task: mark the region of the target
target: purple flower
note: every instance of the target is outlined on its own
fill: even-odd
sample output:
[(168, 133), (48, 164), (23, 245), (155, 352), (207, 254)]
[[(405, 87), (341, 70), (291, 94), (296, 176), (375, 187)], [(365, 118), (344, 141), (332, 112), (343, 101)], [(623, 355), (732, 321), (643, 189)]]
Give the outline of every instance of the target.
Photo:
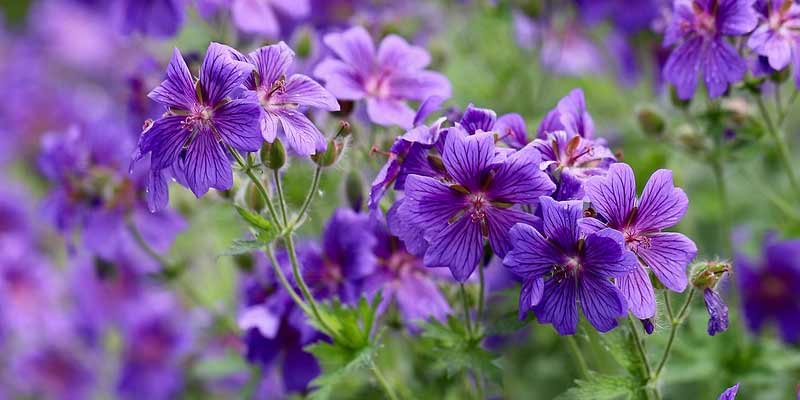
[(503, 141), (509, 146), (516, 149), (520, 149), (529, 143), (526, 123), (521, 115), (514, 113), (510, 113), (499, 117), (494, 125), (493, 130), (499, 133), (501, 141)]
[(751, 259), (740, 253), (736, 254), (734, 259), (737, 273), (737, 281), (741, 295), (742, 306), (747, 326), (752, 332), (758, 332), (770, 318), (777, 322), (780, 334), (784, 341), (791, 343), (800, 343), (800, 299), (797, 295), (800, 291), (800, 240), (777, 241), (769, 239), (764, 242), (762, 260), (755, 264)]
[(800, 89), (800, 6), (795, 1), (787, 0), (761, 0), (756, 3), (756, 9), (758, 10), (760, 23), (758, 27), (751, 35), (748, 40), (748, 46), (758, 54), (767, 58), (771, 68), (775, 70), (782, 70), (791, 63), (793, 66), (796, 83)]
[[(448, 132), (442, 155), (442, 162), (446, 178), (440, 179), (414, 174), (408, 176), (405, 183), (405, 198), (394, 216), (390, 216), (390, 229), (405, 241), (409, 236), (423, 237), (428, 244), (424, 254), (424, 264), (429, 267), (449, 267), (456, 280), (463, 282), (469, 278), (483, 254), (484, 240), (488, 238), (489, 244), (496, 254), (504, 256), (510, 246), (508, 232), (516, 222), (535, 223), (536, 217), (521, 210), (520, 205), (535, 204), (541, 195), (551, 193), (555, 186), (537, 167), (540, 161), (535, 148), (528, 146), (507, 156), (496, 151), (492, 132), (479, 132), (469, 137), (462, 129), (456, 128)], [(400, 223), (392, 223), (395, 218)]]
[[(310, 11), (310, 0), (304, 0), (289, 1), (281, 0), (228, 0), (232, 2), (230, 6), (234, 23), (242, 32), (261, 35), (269, 37), (275, 37), (279, 35), (281, 26), (279, 20), (277, 12), (293, 19), (299, 19), (307, 16)], [(210, 0), (204, 0), (205, 3)]]
[(117, 16), (123, 33), (128, 34), (134, 32), (139, 32), (144, 35), (165, 38), (174, 36), (182, 25), (185, 14), (183, 0), (117, 0), (115, 4)]
[(304, 278), (316, 296), (321, 298), (336, 296), (343, 302), (350, 303), (357, 301), (361, 293), (362, 280), (374, 272), (376, 265), (376, 259), (373, 250), (376, 240), (371, 230), (368, 214), (358, 214), (347, 208), (339, 208), (333, 214), (324, 229), (321, 246), (311, 242), (298, 249), (298, 257), (302, 266)]
[(622, 233), (607, 227), (584, 236), (579, 227), (579, 220), (583, 214), (581, 201), (557, 202), (549, 197), (542, 197), (540, 203), (543, 219), (541, 231), (524, 224), (516, 224), (510, 232), (512, 248), (504, 258), (504, 264), (514, 273), (523, 279), (519, 309), (521, 319), (532, 308), (540, 322), (552, 324), (561, 335), (575, 334), (578, 321), (576, 299), (580, 302), (583, 313), (591, 324), (600, 332), (607, 332), (618, 325), (617, 319), (627, 313), (627, 303), (622, 293), (609, 279), (620, 278), (635, 268), (635, 256), (624, 248)]
[(371, 220), (372, 229), (377, 240), (374, 250), (377, 260), (377, 266), (374, 273), (365, 278), (364, 287), (366, 293), (373, 294), (380, 290), (382, 294), (382, 302), (379, 308), (381, 312), (385, 311), (391, 303), (396, 303), (401, 316), (409, 329), (415, 329), (415, 323), (433, 318), (443, 321), (451, 311), (450, 307), (444, 294), (440, 291), (430, 270), (425, 268), (421, 259), (407, 252), (404, 245), (395, 237), (390, 234), (385, 221), (380, 213), (372, 213)]
[(688, 284), (686, 268), (697, 253), (697, 248), (691, 240), (682, 234), (661, 231), (678, 223), (688, 209), (688, 199), (683, 190), (673, 186), (672, 172), (668, 170), (658, 170), (649, 179), (640, 198), (636, 198), (636, 182), (632, 168), (624, 163), (611, 164), (607, 177), (593, 177), (586, 182), (584, 188), (594, 208), (608, 224), (603, 224), (599, 219), (585, 219), (582, 224), (586, 229), (593, 230), (609, 227), (622, 232), (626, 247), (636, 254), (641, 263), (631, 274), (619, 278), (616, 283), (627, 299), (632, 313), (638, 318), (643, 319), (653, 317), (656, 310), (653, 288), (646, 267), (653, 271), (657, 278), (670, 290), (682, 292)]
[(261, 124), (261, 134), (266, 141), (272, 143), (279, 132), (278, 126), (280, 122), (283, 141), (288, 144), (289, 148), (301, 156), (307, 156), (326, 149), (326, 138), (318, 129), (302, 112), (298, 111), (298, 107), (320, 108), (329, 111), (339, 111), (339, 105), (335, 98), (314, 80), (302, 74), (287, 75), (294, 58), (294, 53), (283, 41), (275, 45), (266, 46), (252, 52), (246, 57), (240, 55), (241, 59), (254, 65), (258, 77), (247, 80), (246, 86), (253, 91), (263, 110)]
[(587, 109), (584, 93), (581, 88), (576, 88), (558, 102), (557, 106), (547, 114), (541, 123), (537, 131), (537, 135), (539, 139), (548, 139), (548, 134), (558, 131), (564, 131), (571, 136), (578, 135), (587, 139), (592, 139), (594, 136), (594, 123), (592, 118)]
[(738, 383), (733, 386), (727, 389), (719, 396), (718, 400), (735, 400), (739, 387), (740, 383)]
[(665, 33), (664, 46), (678, 46), (672, 51), (663, 71), (664, 79), (676, 86), (678, 97), (686, 101), (693, 96), (697, 85), (698, 75), (702, 75), (708, 90), (709, 97), (714, 98), (723, 94), (730, 84), (740, 81), (747, 70), (745, 61), (731, 44), (726, 41), (726, 37), (744, 35), (755, 29), (758, 19), (752, 3), (756, 0), (675, 0), (674, 4), (673, 17)]
[(607, 145), (604, 139), (588, 139), (577, 134), (563, 131), (556, 131), (547, 134), (546, 139), (536, 139), (531, 143), (541, 154), (542, 163), (541, 167), (554, 175), (558, 172), (569, 175), (582, 182), (592, 176), (605, 175), (609, 166), (617, 160)]
[(327, 34), (323, 40), (339, 59), (329, 58), (322, 61), (315, 69), (314, 75), (325, 80), (327, 89), (337, 98), (347, 100), (357, 100), (366, 99), (367, 113), (372, 122), (383, 126), (398, 125), (409, 130), (413, 126), (414, 112), (406, 103), (407, 100), (421, 101), (433, 96), (449, 97), (451, 93), (450, 83), (443, 75), (423, 69), (430, 63), (430, 56), (423, 48), (410, 45), (400, 36), (390, 35), (383, 39), (376, 53), (372, 39), (364, 28), (358, 26), (341, 33)]
[(597, 23), (605, 19), (611, 20), (614, 26), (627, 34), (632, 34), (640, 31), (649, 29), (654, 20), (659, 16), (660, 6), (661, 0), (578, 0), (578, 6), (582, 19), (591, 24)]
[(704, 291), (704, 300), (709, 316), (707, 331), (710, 336), (714, 336), (718, 333), (726, 331), (729, 323), (728, 308), (721, 296), (712, 288), (706, 288)]
[[(41, 398), (72, 400), (90, 399), (94, 381), (91, 360), (87, 359), (85, 349), (70, 343), (54, 343), (52, 340), (44, 343), (28, 353), (21, 356), (14, 367), (14, 375), (27, 377), (13, 384), (20, 386), (18, 396)], [(59, 338), (58, 342), (64, 342), (64, 338)]]
[(161, 171), (173, 168), (177, 170), (185, 183), (198, 198), (212, 188), (225, 191), (232, 186), (233, 178), (227, 148), (231, 147), (239, 151), (252, 152), (259, 150), (263, 140), (259, 130), (260, 107), (257, 103), (243, 99), (228, 99), (249, 76), (253, 68), (249, 64), (234, 60), (225, 46), (213, 42), (208, 48), (205, 59), (201, 67), (199, 81), (195, 82), (179, 50), (175, 49), (167, 71), (167, 79), (150, 93), (149, 97), (168, 108), (168, 112), (142, 133), (138, 150), (134, 155), (134, 162), (150, 153), (150, 175), (148, 185), (148, 194), (153, 210), (163, 208), (168, 200), (167, 185)]

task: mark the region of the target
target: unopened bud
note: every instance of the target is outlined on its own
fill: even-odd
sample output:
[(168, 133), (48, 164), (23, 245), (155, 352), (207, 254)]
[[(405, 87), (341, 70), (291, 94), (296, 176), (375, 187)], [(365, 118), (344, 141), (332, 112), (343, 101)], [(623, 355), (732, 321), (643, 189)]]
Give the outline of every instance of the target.
[(701, 133), (688, 124), (685, 124), (678, 127), (675, 133), (675, 138), (680, 145), (685, 148), (688, 153), (695, 155), (700, 154), (708, 150), (710, 146), (709, 139)]
[(262, 146), (259, 154), (262, 164), (269, 169), (277, 170), (284, 166), (286, 161), (286, 151), (281, 141), (277, 138), (271, 143), (265, 142)]
[(298, 33), (297, 39), (295, 43), (294, 48), (296, 55), (300, 58), (306, 58), (312, 53), (313, 47), (313, 43), (311, 33), (308, 29), (303, 29)]
[(328, 167), (334, 164), (337, 160), (339, 156), (341, 149), (341, 145), (337, 143), (334, 139), (330, 139), (324, 152), (319, 152), (311, 156), (311, 159), (318, 165), (322, 167)]
[(684, 109), (688, 108), (691, 103), (691, 98), (687, 100), (684, 100), (679, 97), (677, 91), (674, 86), (670, 86), (670, 98), (672, 103), (675, 107), (680, 109)]
[(345, 192), (348, 203), (354, 211), (360, 211), (363, 204), (364, 196), (364, 187), (363, 180), (359, 172), (355, 170), (351, 170), (348, 174), (345, 181)]
[(653, 109), (649, 107), (643, 107), (638, 110), (637, 116), (640, 127), (645, 134), (658, 138), (663, 136), (666, 124), (662, 116)]
[(246, 188), (245, 197), (245, 202), (248, 207), (253, 210), (260, 212), (266, 206), (266, 202), (259, 192), (258, 188), (254, 183), (250, 182)]
[(691, 282), (694, 287), (700, 290), (703, 290), (716, 287), (717, 284), (724, 275), (732, 271), (731, 263), (719, 261), (706, 261), (695, 264), (692, 270), (692, 275)]
[(253, 257), (251, 253), (245, 253), (241, 254), (233, 256), (234, 263), (239, 270), (248, 273), (254, 271), (255, 262)]
[(344, 120), (340, 120), (339, 123), (339, 129), (336, 134), (334, 138), (343, 138), (349, 136), (351, 132), (351, 125), (348, 121)]

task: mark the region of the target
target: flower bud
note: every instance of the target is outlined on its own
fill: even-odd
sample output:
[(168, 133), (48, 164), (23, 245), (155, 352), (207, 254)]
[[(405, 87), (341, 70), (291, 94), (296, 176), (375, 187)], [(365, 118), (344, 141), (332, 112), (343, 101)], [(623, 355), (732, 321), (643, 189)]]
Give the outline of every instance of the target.
[(306, 58), (310, 56), (313, 50), (313, 42), (310, 30), (303, 28), (297, 36), (297, 39), (295, 43), (294, 48), (297, 57), (302, 58)]
[(352, 127), (348, 121), (344, 120), (340, 120), (339, 123), (339, 129), (336, 134), (334, 138), (344, 138), (349, 136), (351, 132)]
[(647, 107), (642, 107), (637, 111), (637, 116), (640, 127), (645, 134), (658, 138), (663, 136), (666, 124), (662, 116), (656, 112), (653, 108)]
[(258, 212), (262, 211), (266, 205), (266, 203), (261, 195), (258, 190), (256, 185), (250, 182), (246, 188), (245, 197), (245, 203), (249, 208)]
[(691, 126), (687, 124), (683, 124), (678, 127), (675, 133), (675, 138), (680, 145), (685, 148), (688, 153), (693, 155), (697, 155), (707, 151), (710, 147), (709, 139)]
[(253, 271), (255, 266), (255, 261), (251, 253), (245, 253), (239, 254), (234, 256), (233, 258), (235, 266), (241, 271), (249, 273)]
[(341, 145), (337, 143), (334, 139), (329, 139), (326, 150), (323, 152), (319, 152), (311, 156), (311, 159), (318, 165), (322, 167), (328, 167), (334, 164), (337, 160), (339, 156), (341, 149)]
[(717, 284), (724, 275), (732, 271), (731, 263), (719, 261), (705, 261), (695, 264), (692, 269), (691, 280), (692, 285), (699, 290), (703, 290), (716, 287)]
[(259, 153), (262, 165), (270, 169), (277, 170), (284, 166), (286, 161), (286, 151), (281, 141), (277, 137), (272, 143), (264, 142)]
[(359, 172), (355, 170), (351, 170), (348, 174), (345, 181), (345, 192), (348, 203), (354, 211), (360, 211), (363, 204), (364, 196), (364, 186), (362, 178)]
[(670, 98), (672, 103), (676, 108), (683, 109), (687, 109), (691, 103), (691, 99), (687, 100), (683, 100), (679, 98), (676, 90), (674, 86), (670, 86)]

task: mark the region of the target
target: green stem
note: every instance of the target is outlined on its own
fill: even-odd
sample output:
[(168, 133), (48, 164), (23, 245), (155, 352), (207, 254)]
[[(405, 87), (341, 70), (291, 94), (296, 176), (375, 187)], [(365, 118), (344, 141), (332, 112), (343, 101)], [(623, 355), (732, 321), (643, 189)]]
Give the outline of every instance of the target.
[(589, 369), (587, 364), (579, 347), (574, 335), (567, 335), (566, 338), (568, 346), (573, 354), (579, 370), (580, 375), (584, 378), (588, 378), (589, 374)]
[(130, 215), (125, 218), (127, 227), (132, 236), (139, 247), (159, 264), (164, 272), (171, 270), (174, 267), (171, 262), (150, 246), (144, 238), (132, 219)]
[(644, 344), (632, 317), (631, 314), (628, 314), (628, 321), (632, 334), (634, 338), (635, 346), (641, 360), (644, 376), (649, 378), (651, 375), (651, 371), (650, 364)]
[(483, 262), (481, 262), (478, 267), (479, 271), (479, 290), (478, 305), (476, 321), (476, 325), (480, 325), (482, 319), (484, 308), (485, 298), (484, 300), (485, 284), (484, 269)]
[(311, 203), (312, 200), (318, 189), (319, 185), (322, 168), (321, 166), (317, 166), (313, 179), (311, 188), (308, 193), (296, 218), (290, 227), (294, 227), (299, 224)]
[(788, 111), (797, 98), (800, 91), (795, 90), (789, 100), (785, 107), (779, 114), (777, 124), (779, 128), (784, 124), (785, 119), (788, 115)]
[(727, 194), (727, 186), (725, 180), (725, 176), (723, 164), (720, 156), (713, 156), (711, 162), (713, 172), (717, 189), (717, 193), (720, 205), (720, 224), (723, 231), (723, 237), (724, 249), (728, 251), (731, 231), (730, 224), (731, 212)]
[(465, 325), (468, 334), (471, 338), (472, 334), (471, 320), (469, 312), (470, 309), (467, 295), (463, 282), (460, 285), (460, 293), (463, 305)]
[[(765, 104), (761, 96), (757, 96), (756, 98), (759, 110), (768, 128), (768, 132), (777, 146), (780, 158), (783, 164), (793, 189), (798, 196), (800, 196), (800, 181), (792, 165), (791, 155), (784, 137), (773, 123)], [(782, 123), (782, 118), (779, 118)]]
[(265, 246), (265, 251), (273, 267), (275, 273), (284, 288), (290, 295), (294, 301), (299, 307), (305, 311), (308, 311), (308, 307), (299, 295), (295, 291), (294, 289), (288, 281), (278, 261), (275, 256), (271, 245)]
[(233, 155), (240, 167), (247, 175), (255, 186), (266, 203), (271, 217), (278, 226), (281, 231), (283, 226), (272, 203), (271, 197), (264, 186), (262, 181), (257, 177), (252, 168), (235, 149), (229, 147), (229, 152)]
[(285, 227), (288, 223), (287, 213), (286, 210), (287, 208), (282, 188), (281, 178), (278, 169), (273, 169), (273, 175), (275, 183), (276, 190), (278, 194), (280, 208), (283, 224)]
[(671, 324), (671, 328), (666, 348), (665, 349), (660, 361), (652, 376), (652, 381), (657, 381), (669, 358), (678, 329), (683, 322), (686, 316), (695, 292), (696, 291), (691, 288), (684, 304), (678, 313), (678, 315), (673, 317), (670, 322)]
[(396, 394), (375, 362), (372, 359), (370, 362), (370, 367), (373, 373), (387, 396), (391, 400), (397, 400), (399, 399)]

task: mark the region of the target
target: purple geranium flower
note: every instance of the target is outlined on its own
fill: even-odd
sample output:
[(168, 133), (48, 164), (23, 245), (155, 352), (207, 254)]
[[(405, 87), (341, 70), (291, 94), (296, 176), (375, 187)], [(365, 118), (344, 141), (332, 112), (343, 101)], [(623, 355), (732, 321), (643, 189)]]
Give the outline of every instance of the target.
[(341, 33), (328, 34), (323, 39), (326, 45), (334, 52), (338, 59), (330, 58), (324, 60), (315, 68), (314, 75), (325, 80), (327, 89), (339, 99), (352, 100), (366, 99), (367, 113), (371, 121), (380, 125), (398, 125), (407, 129), (412, 128), (415, 112), (406, 104), (407, 100), (421, 101), (431, 96), (449, 97), (451, 93), (450, 83), (443, 75), (423, 69), (430, 63), (430, 56), (423, 48), (410, 45), (401, 37), (394, 35), (387, 36), (381, 43), (376, 53), (372, 39), (364, 28), (358, 26)]
[(755, 28), (758, 20), (753, 4), (756, 0), (675, 0), (674, 4), (673, 17), (665, 33), (664, 46), (678, 45), (672, 52), (663, 70), (665, 80), (675, 85), (679, 98), (686, 100), (692, 98), (697, 85), (698, 73), (703, 76), (710, 97), (714, 98), (723, 94), (730, 84), (741, 81), (747, 69), (745, 61), (731, 44), (726, 41), (726, 36), (739, 36), (747, 34)]
[(767, 58), (770, 67), (775, 70), (781, 70), (791, 63), (793, 66), (796, 83), (800, 89), (800, 5), (792, 0), (759, 0), (756, 5), (760, 18), (760, 24), (748, 39), (748, 46), (758, 54)]
[(727, 389), (719, 396), (718, 400), (735, 400), (740, 384), (738, 383), (733, 386)]
[(117, 0), (114, 4), (116, 16), (123, 33), (128, 34), (134, 32), (139, 32), (145, 35), (157, 37), (172, 37), (177, 33), (183, 22), (185, 15), (184, 0)]
[(88, 359), (86, 349), (59, 336), (57, 344), (52, 339), (41, 344), (20, 357), (13, 369), (13, 374), (17, 376), (25, 376), (26, 379), (15, 379), (12, 385), (19, 385), (17, 396), (26, 397), (72, 400), (79, 400), (90, 398), (96, 379), (93, 373), (92, 360)]
[(737, 281), (741, 295), (743, 311), (748, 328), (753, 332), (758, 332), (770, 318), (777, 322), (780, 334), (784, 341), (791, 343), (800, 342), (800, 297), (796, 294), (800, 292), (800, 240), (779, 241), (768, 239), (764, 242), (762, 261), (758, 265), (741, 253), (734, 255), (737, 274)]
[[(408, 176), (405, 183), (405, 197), (394, 218), (390, 216), (390, 226), (395, 234), (404, 239), (421, 234), (428, 243), (424, 255), (424, 264), (429, 267), (449, 267), (456, 280), (463, 282), (469, 278), (483, 254), (484, 239), (487, 238), (494, 252), (502, 257), (510, 247), (508, 231), (517, 222), (535, 223), (536, 217), (521, 210), (520, 205), (535, 204), (541, 195), (551, 193), (555, 185), (537, 168), (540, 160), (535, 148), (528, 146), (507, 156), (496, 151), (493, 132), (479, 132), (469, 137), (460, 127), (449, 130), (446, 138), (441, 161), (447, 178), (440, 179), (414, 174)], [(391, 221), (395, 218), (402, 223), (397, 224)]]
[(245, 152), (258, 151), (263, 141), (259, 128), (260, 106), (252, 100), (229, 98), (250, 75), (253, 67), (246, 63), (234, 60), (225, 46), (213, 42), (208, 48), (205, 59), (200, 69), (200, 80), (195, 82), (179, 50), (175, 49), (167, 71), (167, 79), (149, 94), (151, 98), (168, 108), (167, 113), (142, 133), (134, 161), (150, 154), (150, 174), (147, 194), (154, 210), (162, 208), (168, 200), (167, 184), (161, 171), (171, 168), (176, 169), (187, 186), (199, 197), (206, 193), (211, 187), (221, 190), (228, 190), (234, 182), (228, 155), (228, 147)]
[(709, 319), (707, 329), (708, 335), (713, 336), (727, 330), (729, 323), (728, 308), (721, 296), (713, 288), (704, 288), (704, 302), (709, 315)]
[(587, 109), (584, 93), (581, 88), (576, 88), (558, 102), (556, 107), (549, 112), (542, 121), (537, 131), (537, 135), (539, 139), (548, 139), (548, 134), (558, 131), (564, 131), (571, 135), (578, 135), (587, 139), (592, 139), (594, 136), (594, 123), (592, 118)]
[(557, 202), (549, 197), (542, 197), (540, 202), (543, 218), (541, 232), (529, 225), (517, 224), (510, 231), (512, 247), (504, 259), (504, 264), (513, 272), (523, 278), (519, 310), (521, 319), (532, 308), (540, 322), (552, 324), (561, 335), (575, 334), (578, 321), (576, 299), (580, 302), (583, 313), (591, 324), (600, 332), (607, 332), (618, 325), (617, 319), (626, 313), (627, 305), (624, 295), (609, 279), (627, 275), (635, 266), (635, 256), (624, 248), (622, 233), (609, 228), (585, 235), (580, 232), (579, 221), (583, 214), (581, 201)]
[(295, 54), (283, 41), (275, 45), (266, 46), (252, 52), (246, 57), (236, 54), (241, 60), (253, 64), (257, 73), (256, 77), (247, 80), (246, 86), (253, 91), (262, 108), (261, 134), (266, 141), (272, 143), (280, 131), (278, 127), (280, 123), (283, 140), (288, 144), (289, 148), (301, 156), (307, 156), (326, 149), (326, 138), (318, 129), (297, 107), (305, 107), (319, 108), (329, 111), (339, 111), (339, 104), (334, 97), (315, 81), (305, 75), (295, 74), (287, 77), (288, 71), (293, 61)]
[(583, 221), (583, 226), (591, 231), (609, 227), (622, 232), (626, 246), (637, 255), (641, 263), (631, 274), (619, 278), (616, 282), (627, 299), (632, 312), (637, 318), (644, 319), (654, 316), (656, 309), (653, 288), (645, 266), (651, 269), (659, 280), (670, 290), (682, 292), (688, 284), (686, 268), (698, 251), (694, 242), (682, 234), (661, 231), (678, 223), (688, 209), (688, 199), (682, 189), (674, 187), (671, 170), (658, 170), (651, 176), (638, 200), (636, 196), (636, 182), (632, 168), (625, 163), (617, 163), (610, 166), (607, 177), (593, 177), (586, 182), (584, 188), (594, 208), (608, 224), (603, 224), (599, 219), (587, 219)]
[[(257, 34), (272, 37), (280, 35), (281, 29), (277, 12), (293, 19), (299, 19), (308, 16), (311, 9), (310, 4), (310, 0), (298, 0), (294, 1), (276, 0), (229, 0), (233, 20), (239, 30), (246, 33)], [(208, 0), (204, 0), (205, 4), (214, 1)]]
[(298, 249), (298, 257), (302, 266), (304, 278), (316, 296), (321, 298), (336, 296), (343, 302), (352, 303), (358, 300), (363, 279), (373, 273), (376, 267), (376, 260), (373, 250), (376, 240), (370, 228), (369, 217), (365, 214), (358, 214), (347, 208), (339, 208), (333, 214), (324, 229), (321, 246), (314, 243), (308, 243)]

